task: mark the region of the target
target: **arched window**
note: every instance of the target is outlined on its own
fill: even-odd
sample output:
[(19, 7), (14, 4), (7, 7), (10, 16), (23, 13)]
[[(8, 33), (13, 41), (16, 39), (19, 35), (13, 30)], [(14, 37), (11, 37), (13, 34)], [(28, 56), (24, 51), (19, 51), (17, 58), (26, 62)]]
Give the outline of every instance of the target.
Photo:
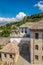
[(38, 50), (38, 45), (35, 45), (35, 49)]
[(38, 55), (35, 55), (35, 59), (38, 60)]

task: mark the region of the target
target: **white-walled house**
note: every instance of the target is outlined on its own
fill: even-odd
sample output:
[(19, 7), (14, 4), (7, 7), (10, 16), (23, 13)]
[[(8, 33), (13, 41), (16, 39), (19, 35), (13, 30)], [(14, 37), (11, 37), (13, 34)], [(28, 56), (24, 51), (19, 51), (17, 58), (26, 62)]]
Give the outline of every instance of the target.
[(28, 27), (24, 26), (25, 27), (22, 26), (18, 27), (17, 31), (18, 30), (16, 34), (14, 28), (13, 31), (11, 31), (10, 37), (30, 37), (30, 31)]
[(19, 29), (19, 34), (22, 35), (24, 36), (22, 37), (30, 37), (30, 31), (28, 27), (24, 27), (20, 26)]

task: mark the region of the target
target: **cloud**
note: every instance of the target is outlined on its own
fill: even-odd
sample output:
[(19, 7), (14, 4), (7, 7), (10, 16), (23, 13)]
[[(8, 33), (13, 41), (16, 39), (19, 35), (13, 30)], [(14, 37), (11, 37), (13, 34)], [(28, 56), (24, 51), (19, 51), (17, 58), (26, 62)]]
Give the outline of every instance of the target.
[(25, 13), (21, 12), (16, 16), (16, 20), (19, 21), (17, 20), (21, 20), (27, 15)]
[(3, 22), (4, 22), (7, 21), (5, 22), (15, 21), (15, 18), (4, 18), (0, 17), (0, 21)]
[(43, 13), (43, 1), (39, 1), (38, 3), (33, 6), (37, 7), (35, 6), (39, 7), (39, 11), (40, 9)]
[(13, 22), (20, 21), (27, 15), (25, 13), (21, 12), (19, 12), (19, 15), (18, 13), (14, 19), (14, 17), (10, 18), (6, 18), (0, 17), (0, 22)]

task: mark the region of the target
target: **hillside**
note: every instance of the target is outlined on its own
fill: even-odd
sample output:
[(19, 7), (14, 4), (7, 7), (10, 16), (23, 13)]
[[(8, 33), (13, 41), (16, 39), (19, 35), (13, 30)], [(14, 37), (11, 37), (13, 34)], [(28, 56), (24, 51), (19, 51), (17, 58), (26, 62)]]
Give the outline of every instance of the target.
[(0, 37), (9, 37), (12, 30), (16, 30), (15, 31), (16, 34), (17, 32), (16, 33), (17, 25), (18, 27), (23, 24), (27, 22), (36, 22), (37, 20), (37, 22), (41, 20), (42, 18), (43, 20), (43, 13), (39, 13), (41, 14), (36, 14), (29, 16), (25, 16), (23, 20), (18, 22), (9, 23), (5, 25), (1, 26), (0, 27)]

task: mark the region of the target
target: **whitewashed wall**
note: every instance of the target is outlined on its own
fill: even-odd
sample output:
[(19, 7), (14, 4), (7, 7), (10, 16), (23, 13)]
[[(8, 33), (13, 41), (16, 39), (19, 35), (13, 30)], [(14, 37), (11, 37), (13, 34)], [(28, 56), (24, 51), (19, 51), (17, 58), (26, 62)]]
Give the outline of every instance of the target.
[[(24, 29), (22, 26), (21, 28), (20, 26), (19, 33), (22, 34), (24, 33), (27, 34), (30, 34), (30, 31), (27, 27), (27, 33), (25, 33), (25, 28), (24, 26)], [(22, 28), (24, 32), (22, 33)]]
[(10, 38), (10, 42), (11, 42), (15, 40), (16, 40), (19, 44), (21, 40), (24, 41), (30, 41), (30, 39), (28, 38), (17, 38), (12, 37)]

